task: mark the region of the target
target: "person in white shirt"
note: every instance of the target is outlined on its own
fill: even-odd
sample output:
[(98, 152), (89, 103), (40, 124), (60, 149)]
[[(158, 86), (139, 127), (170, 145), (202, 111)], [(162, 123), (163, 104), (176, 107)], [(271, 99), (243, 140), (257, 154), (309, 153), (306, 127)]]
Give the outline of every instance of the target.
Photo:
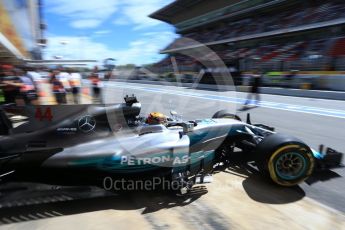
[(35, 71), (27, 71), (27, 76), (31, 78), (35, 83), (40, 83), (41, 79), (42, 81), (42, 76), (38, 73)]
[(72, 103), (73, 99), (72, 98), (72, 88), (70, 84), (70, 74), (67, 69), (60, 68), (60, 72), (57, 76), (57, 79), (62, 83), (64, 88), (66, 92), (66, 96), (67, 104), (68, 104)]
[(62, 72), (64, 71), (60, 72), (58, 76), (57, 75), (58, 80), (62, 83), (66, 91), (66, 92), (70, 93), (71, 91), (71, 87), (69, 82), (70, 76), (71, 75), (67, 72)]

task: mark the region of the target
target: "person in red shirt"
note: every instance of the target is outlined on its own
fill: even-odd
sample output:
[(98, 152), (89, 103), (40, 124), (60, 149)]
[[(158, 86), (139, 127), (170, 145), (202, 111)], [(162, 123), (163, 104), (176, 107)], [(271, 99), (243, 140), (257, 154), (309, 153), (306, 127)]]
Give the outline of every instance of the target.
[(102, 102), (101, 93), (101, 81), (98, 72), (98, 67), (96, 66), (90, 76), (89, 79), (91, 81), (92, 89), (93, 94), (94, 102)]
[(66, 104), (67, 102), (66, 95), (66, 91), (64, 87), (62, 82), (57, 78), (58, 73), (59, 75), (58, 71), (53, 71), (51, 74), (50, 79), (50, 83), (52, 86), (52, 91), (55, 97), (57, 103), (60, 104)]

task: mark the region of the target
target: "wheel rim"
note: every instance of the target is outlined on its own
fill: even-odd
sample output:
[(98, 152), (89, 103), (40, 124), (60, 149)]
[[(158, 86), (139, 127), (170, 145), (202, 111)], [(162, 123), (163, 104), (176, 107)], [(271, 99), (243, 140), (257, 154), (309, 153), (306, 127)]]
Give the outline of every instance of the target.
[(277, 175), (281, 178), (285, 180), (294, 180), (298, 179), (305, 173), (306, 167), (306, 161), (304, 157), (301, 153), (295, 152), (286, 152), (281, 155), (276, 161), (275, 167)]

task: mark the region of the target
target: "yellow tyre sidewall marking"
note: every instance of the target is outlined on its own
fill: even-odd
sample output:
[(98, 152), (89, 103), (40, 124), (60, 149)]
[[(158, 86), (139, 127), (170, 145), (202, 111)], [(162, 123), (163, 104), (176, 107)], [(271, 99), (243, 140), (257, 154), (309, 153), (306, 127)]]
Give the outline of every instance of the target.
[(227, 119), (232, 119), (240, 121), (235, 115), (231, 116), (229, 115), (225, 115), (227, 116), (221, 117)]
[(235, 119), (235, 116), (225, 115), (227, 116), (222, 117), (224, 118)]
[(276, 183), (283, 186), (293, 186), (298, 184), (305, 180), (306, 178), (312, 174), (314, 166), (314, 159), (311, 152), (306, 154), (309, 158), (309, 168), (305, 176), (299, 180), (294, 182), (285, 181), (279, 180), (277, 175), (275, 171), (274, 162), (275, 157), (283, 151), (290, 148), (297, 148), (301, 150), (307, 151), (306, 149), (299, 145), (287, 145), (285, 146), (284, 146), (275, 151), (271, 156), (268, 163), (269, 174), (270, 174), (272, 180)]

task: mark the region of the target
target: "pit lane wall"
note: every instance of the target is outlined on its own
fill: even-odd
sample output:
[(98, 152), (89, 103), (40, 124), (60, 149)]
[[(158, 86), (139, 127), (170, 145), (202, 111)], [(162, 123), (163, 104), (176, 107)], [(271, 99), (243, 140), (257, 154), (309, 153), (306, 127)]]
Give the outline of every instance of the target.
[[(285, 87), (299, 89), (318, 89), (334, 91), (345, 91), (345, 71), (301, 71), (295, 74), (287, 72), (269, 72), (264, 75), (263, 79), (263, 83), (265, 86), (278, 87)], [(247, 72), (243, 74), (243, 81), (244, 85), (248, 85), (251, 73)], [(295, 75), (288, 79), (287, 76), (291, 74)]]

